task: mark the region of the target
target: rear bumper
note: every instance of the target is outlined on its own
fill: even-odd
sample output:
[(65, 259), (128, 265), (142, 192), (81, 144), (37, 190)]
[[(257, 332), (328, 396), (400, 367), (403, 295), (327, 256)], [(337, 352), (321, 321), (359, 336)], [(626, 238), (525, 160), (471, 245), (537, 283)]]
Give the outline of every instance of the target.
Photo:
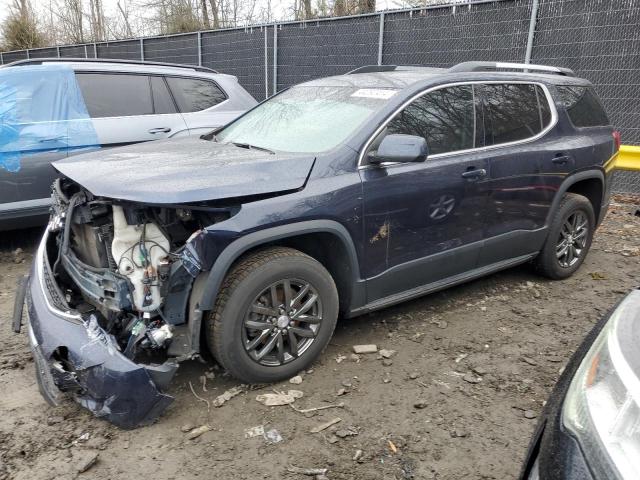
[(34, 356), (39, 387), (44, 399), (55, 405), (63, 392), (71, 394), (79, 403), (93, 412), (96, 416), (104, 418), (122, 428), (133, 428), (153, 422), (174, 399), (161, 391), (169, 384), (178, 364), (168, 363), (156, 366), (137, 364), (121, 354), (116, 343), (108, 333), (103, 330), (93, 315), (81, 316), (75, 312), (63, 311), (53, 305), (45, 278), (46, 258), (45, 244), (48, 237), (45, 233), (34, 262), (26, 294), (28, 318), (29, 342)]

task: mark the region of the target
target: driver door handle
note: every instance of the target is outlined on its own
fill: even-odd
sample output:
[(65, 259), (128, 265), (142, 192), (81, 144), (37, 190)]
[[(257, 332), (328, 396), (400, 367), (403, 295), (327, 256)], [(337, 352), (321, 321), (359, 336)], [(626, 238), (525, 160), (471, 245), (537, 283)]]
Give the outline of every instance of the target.
[(153, 128), (147, 131), (150, 134), (168, 133), (171, 132), (171, 128), (167, 127), (161, 127), (157, 128)]

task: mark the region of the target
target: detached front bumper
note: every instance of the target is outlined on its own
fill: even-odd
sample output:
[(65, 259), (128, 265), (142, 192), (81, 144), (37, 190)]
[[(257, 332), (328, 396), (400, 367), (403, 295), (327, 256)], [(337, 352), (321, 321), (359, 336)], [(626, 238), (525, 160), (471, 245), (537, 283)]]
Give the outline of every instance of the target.
[(93, 412), (96, 416), (104, 418), (122, 428), (133, 428), (153, 422), (174, 399), (161, 392), (169, 383), (177, 368), (177, 364), (167, 362), (157, 366), (136, 364), (122, 354), (113, 338), (101, 328), (94, 316), (63, 310), (56, 306), (54, 298), (56, 294), (46, 257), (47, 234), (45, 233), (34, 262), (26, 292), (29, 338), (35, 361), (39, 387), (42, 394), (49, 403), (56, 404), (62, 392), (71, 393), (79, 403)]

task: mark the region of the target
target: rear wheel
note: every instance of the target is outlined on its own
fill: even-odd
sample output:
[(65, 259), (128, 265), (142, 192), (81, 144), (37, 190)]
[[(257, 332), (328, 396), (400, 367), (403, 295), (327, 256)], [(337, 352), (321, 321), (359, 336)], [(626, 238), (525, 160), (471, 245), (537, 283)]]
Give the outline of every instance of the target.
[(583, 262), (591, 245), (595, 227), (595, 215), (590, 200), (580, 195), (572, 193), (567, 193), (562, 200), (558, 209), (553, 218), (545, 245), (534, 262), (537, 269), (540, 273), (552, 279), (564, 279), (572, 275), (580, 266)]
[(336, 286), (329, 272), (316, 260), (296, 250), (282, 247), (273, 247), (249, 255), (237, 263), (225, 278), (214, 308), (206, 318), (206, 330), (209, 347), (218, 362), (235, 377), (247, 383), (274, 382), (289, 378), (310, 365), (328, 344), (336, 324), (338, 312), (338, 296)]

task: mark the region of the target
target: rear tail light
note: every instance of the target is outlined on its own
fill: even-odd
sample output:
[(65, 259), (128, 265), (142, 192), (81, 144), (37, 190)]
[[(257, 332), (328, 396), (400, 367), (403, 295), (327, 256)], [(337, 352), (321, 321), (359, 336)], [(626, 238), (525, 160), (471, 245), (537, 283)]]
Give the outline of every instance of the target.
[(619, 131), (613, 131), (613, 136), (615, 149), (614, 150), (615, 152), (619, 151), (621, 143), (621, 135)]

